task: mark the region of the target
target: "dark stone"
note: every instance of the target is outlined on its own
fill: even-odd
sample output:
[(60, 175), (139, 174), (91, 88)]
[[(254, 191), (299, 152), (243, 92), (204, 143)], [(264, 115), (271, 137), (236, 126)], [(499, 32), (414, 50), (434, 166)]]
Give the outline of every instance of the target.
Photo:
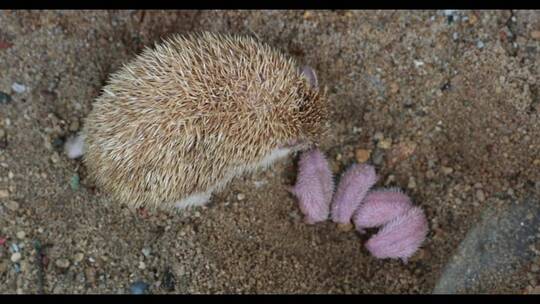
[(0, 104), (6, 104), (10, 102), (11, 102), (12, 99), (10, 95), (4, 92), (1, 92), (0, 90)]
[(171, 292), (175, 290), (176, 279), (174, 275), (170, 270), (170, 268), (166, 268), (163, 274), (162, 281), (162, 285), (163, 289), (169, 292)]

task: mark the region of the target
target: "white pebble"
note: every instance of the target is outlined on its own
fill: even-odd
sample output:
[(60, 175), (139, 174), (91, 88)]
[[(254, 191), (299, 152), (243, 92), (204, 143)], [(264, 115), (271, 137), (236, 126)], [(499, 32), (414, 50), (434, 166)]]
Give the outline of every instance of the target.
[(20, 261), (22, 257), (21, 253), (19, 252), (15, 252), (17, 253), (13, 253), (11, 257), (11, 261), (14, 263), (16, 263)]
[(144, 270), (146, 268), (146, 264), (142, 261), (140, 261), (139, 264), (138, 268), (142, 270)]
[(481, 49), (484, 47), (484, 43), (480, 40), (479, 40), (476, 45), (477, 45), (478, 48)]
[(14, 92), (18, 93), (22, 93), (26, 91), (26, 86), (23, 85), (16, 82), (14, 82), (11, 87)]
[(413, 61), (416, 68), (418, 68), (424, 65), (424, 62), (419, 60), (415, 60)]

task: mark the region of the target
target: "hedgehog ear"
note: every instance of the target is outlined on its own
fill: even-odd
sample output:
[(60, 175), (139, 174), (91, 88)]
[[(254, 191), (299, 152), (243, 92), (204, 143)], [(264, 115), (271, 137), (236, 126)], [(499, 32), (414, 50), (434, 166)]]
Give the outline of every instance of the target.
[(301, 74), (306, 78), (312, 87), (316, 88), (318, 87), (318, 83), (317, 76), (314, 70), (309, 66), (303, 66), (301, 70)]

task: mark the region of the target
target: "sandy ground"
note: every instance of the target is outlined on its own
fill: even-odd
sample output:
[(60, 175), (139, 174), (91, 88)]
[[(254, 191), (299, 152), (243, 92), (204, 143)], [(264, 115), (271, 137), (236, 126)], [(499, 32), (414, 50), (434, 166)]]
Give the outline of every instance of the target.
[[(139, 280), (149, 284), (150, 293), (431, 293), (437, 285), (441, 291), (461, 292), (540, 293), (540, 232), (535, 225), (524, 234), (502, 234), (497, 243), (523, 239), (527, 245), (509, 256), (521, 262), (499, 274), (495, 273), (482, 277), (482, 283), (449, 287), (445, 269), (470, 229), (477, 240), (485, 211), (519, 210), (509, 206), (530, 199), (527, 213), (512, 213), (538, 224), (540, 197), (540, 101), (539, 97), (540, 17), (539, 11), (461, 11), (452, 13), (437, 11), (240, 11), (150, 11), (71, 11), (18, 12), (0, 11), (0, 249), (0, 293), (129, 293), (131, 284)], [(205, 30), (255, 35), (317, 69), (320, 83), (327, 87), (332, 108), (332, 133), (322, 142), (336, 175), (355, 161), (356, 150), (371, 150), (369, 162), (375, 164), (381, 176), (380, 186), (400, 186), (425, 210), (431, 230), (423, 248), (406, 264), (396, 260), (377, 260), (362, 246), (369, 236), (340, 231), (331, 221), (313, 226), (304, 225), (297, 203), (284, 189), (295, 181), (296, 156), (283, 161), (267, 171), (236, 179), (225, 192), (215, 194), (210, 205), (181, 215), (133, 211), (112, 202), (86, 179), (82, 162), (67, 159), (61, 152), (62, 139), (78, 131), (108, 75), (146, 46), (169, 34)], [(471, 259), (481, 251), (485, 255), (496, 255), (498, 250), (478, 248), (464, 252), (464, 259), (488, 264), (489, 259)]]

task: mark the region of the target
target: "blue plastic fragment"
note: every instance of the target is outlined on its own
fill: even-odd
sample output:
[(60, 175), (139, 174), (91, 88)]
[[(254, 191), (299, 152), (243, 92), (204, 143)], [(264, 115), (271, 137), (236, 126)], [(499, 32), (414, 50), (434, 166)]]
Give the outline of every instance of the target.
[(130, 288), (131, 294), (145, 294), (148, 292), (149, 284), (146, 283), (142, 281), (137, 281), (132, 284)]

